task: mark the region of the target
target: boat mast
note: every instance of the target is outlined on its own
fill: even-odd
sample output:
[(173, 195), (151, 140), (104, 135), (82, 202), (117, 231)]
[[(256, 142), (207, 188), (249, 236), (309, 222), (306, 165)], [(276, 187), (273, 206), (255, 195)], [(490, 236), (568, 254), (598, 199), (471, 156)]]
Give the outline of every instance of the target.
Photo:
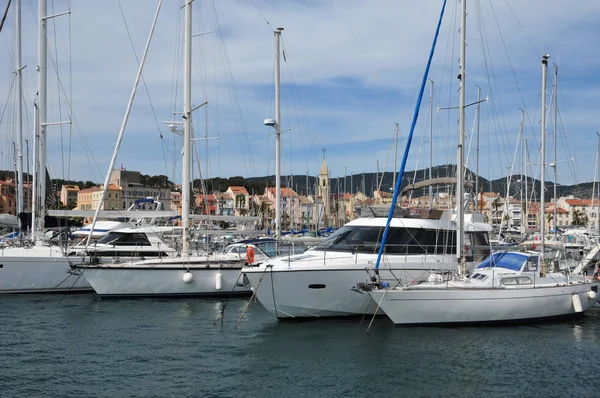
[(189, 231), (189, 216), (191, 196), (190, 188), (191, 152), (191, 129), (192, 125), (191, 116), (191, 69), (192, 47), (191, 43), (192, 37), (191, 25), (192, 25), (192, 0), (186, 0), (185, 9), (184, 58), (184, 95), (183, 124), (184, 128), (183, 139), (182, 180), (182, 220), (183, 234), (182, 257), (189, 257), (190, 240)]
[(281, 28), (277, 28), (274, 32), (275, 42), (275, 114), (276, 144), (276, 193), (275, 204), (276, 208), (275, 215), (275, 238), (281, 238), (281, 183), (281, 156), (280, 152), (281, 148), (281, 125), (280, 102), (280, 44), (281, 32), (285, 29)]
[[(524, 159), (524, 163), (525, 177), (524, 175), (525, 183), (525, 208), (524, 212), (525, 216), (525, 232), (527, 232), (529, 228), (529, 222), (528, 220), (529, 216), (528, 212), (529, 208), (528, 199), (528, 176), (527, 172), (528, 160), (528, 140), (524, 137), (524, 146), (525, 152)], [(524, 110), (521, 110), (523, 118)]]
[(480, 126), (481, 92), (481, 87), (477, 86), (478, 97), (477, 101), (476, 116), (476, 165), (475, 188), (475, 193), (477, 198), (479, 198), (479, 154), (480, 132)]
[(21, 0), (16, 0), (15, 6), (16, 54), (16, 62), (15, 71), (17, 79), (17, 154), (17, 184), (17, 216), (24, 211), (24, 194), (23, 165), (23, 137), (22, 114), (22, 67), (21, 20)]
[(37, 156), (39, 163), (37, 171), (39, 208), (36, 231), (43, 231), (46, 202), (46, 139), (47, 117), (47, 16), (47, 0), (39, 0), (38, 5), (38, 16), (39, 20), (38, 35), (38, 80), (37, 129), (39, 137), (37, 143)]
[[(548, 60), (551, 56), (549, 54), (545, 54), (542, 58), (542, 89), (541, 108), (542, 112), (541, 119), (541, 178), (540, 185), (541, 183), (540, 202), (540, 221), (541, 243), (541, 255), (542, 261), (545, 261), (544, 256), (545, 258), (545, 146), (546, 124), (546, 79)], [(545, 262), (543, 269), (545, 269)]]
[(398, 123), (395, 123), (394, 131), (395, 141), (394, 159), (394, 163), (393, 182), (392, 187), (396, 187), (397, 169), (397, 162), (398, 132), (398, 127), (399, 127)]
[(344, 182), (343, 186), (344, 194), (343, 204), (344, 210), (344, 225), (345, 225), (347, 221), (346, 214), (347, 209), (346, 204), (347, 184), (347, 166), (344, 166)]
[[(433, 101), (434, 85), (434, 81), (430, 79), (430, 96), (429, 100), (430, 110), (430, 124), (429, 157), (429, 178), (431, 181), (432, 177), (433, 149)], [(429, 187), (429, 209), (433, 209), (433, 187), (431, 184)]]
[(554, 112), (553, 116), (554, 118), (554, 132), (553, 136), (554, 144), (554, 158), (553, 169), (554, 173), (553, 180), (553, 221), (554, 239), (556, 242), (557, 236), (557, 208), (556, 210), (557, 202), (557, 130), (557, 115), (558, 111), (557, 104), (558, 73), (558, 66), (554, 64), (554, 88), (553, 92)]
[[(521, 175), (520, 194), (520, 198), (521, 206), (523, 206), (523, 186), (524, 180), (526, 185), (526, 180), (524, 177), (524, 171), (526, 167), (524, 157), (525, 149), (523, 137), (524, 136), (523, 132), (524, 124), (524, 112), (521, 108), (521, 119), (519, 133), (519, 138), (521, 142)], [(522, 207), (521, 212), (521, 234), (524, 234), (526, 231), (525, 227), (527, 220), (523, 221), (523, 216), (525, 213), (525, 211)]]
[(456, 254), (459, 265), (459, 271), (460, 275), (466, 275), (466, 267), (463, 249), (464, 227), (464, 215), (463, 198), (464, 186), (463, 182), (464, 174), (464, 145), (465, 123), (465, 102), (466, 74), (465, 70), (466, 42), (466, 4), (467, 0), (462, 0), (461, 33), (460, 73), (459, 76), (460, 81), (459, 110), (459, 137), (457, 161), (457, 184), (456, 188), (457, 224), (457, 250)]
[[(597, 156), (598, 168), (598, 172), (599, 182), (600, 180), (600, 132), (595, 132), (598, 136), (598, 147), (597, 151), (598, 155)], [(600, 186), (599, 184), (598, 191), (598, 202), (597, 206), (598, 206), (597, 210), (598, 224), (598, 229), (600, 234)], [(592, 196), (592, 207), (594, 198)]]

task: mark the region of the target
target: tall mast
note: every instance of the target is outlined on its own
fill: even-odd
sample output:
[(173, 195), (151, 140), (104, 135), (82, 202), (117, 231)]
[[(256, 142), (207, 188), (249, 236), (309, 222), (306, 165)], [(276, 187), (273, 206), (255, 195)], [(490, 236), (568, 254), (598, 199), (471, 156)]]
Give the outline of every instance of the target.
[(281, 147), (281, 125), (280, 102), (280, 40), (282, 28), (278, 28), (274, 31), (275, 41), (275, 108), (276, 148), (276, 193), (275, 204), (276, 208), (275, 221), (276, 227), (275, 236), (280, 239), (281, 235), (281, 175), (281, 157), (280, 153)]
[(554, 88), (553, 92), (554, 100), (553, 98), (554, 106), (554, 132), (553, 136), (554, 144), (554, 158), (553, 169), (554, 173), (553, 180), (553, 219), (554, 241), (557, 237), (557, 208), (556, 210), (557, 202), (557, 130), (557, 115), (558, 111), (557, 104), (558, 73), (558, 66), (554, 64)]
[(464, 174), (464, 145), (465, 123), (465, 112), (466, 64), (466, 5), (467, 0), (462, 0), (461, 33), (460, 73), (459, 76), (460, 80), (459, 113), (459, 137), (457, 161), (457, 184), (456, 188), (457, 224), (457, 251), (456, 255), (459, 263), (459, 271), (462, 276), (466, 274), (463, 251), (464, 225), (464, 215), (463, 198), (464, 186), (463, 182)]
[(397, 169), (397, 162), (398, 132), (398, 127), (399, 127), (398, 123), (395, 123), (394, 132), (395, 140), (394, 161), (394, 165), (393, 180), (392, 187), (396, 187)]
[[(600, 180), (600, 132), (595, 132), (598, 136), (598, 147), (597, 151), (598, 155), (597, 154), (598, 168), (598, 172), (599, 182)], [(600, 186), (599, 184), (598, 191), (597, 215), (598, 219), (598, 229), (600, 232)], [(593, 205), (593, 197), (592, 199), (592, 207)]]
[(23, 137), (22, 114), (22, 65), (21, 22), (21, 0), (16, 0), (15, 7), (15, 14), (16, 18), (15, 22), (16, 38), (16, 60), (15, 71), (17, 78), (17, 154), (17, 178), (18, 182), (17, 191), (17, 216), (24, 211), (24, 194), (23, 165)]
[(37, 126), (39, 137), (37, 145), (37, 155), (39, 162), (37, 173), (38, 175), (38, 185), (39, 191), (38, 195), (39, 201), (39, 209), (37, 227), (37, 231), (43, 231), (44, 227), (44, 220), (46, 204), (46, 139), (47, 117), (47, 19), (47, 0), (39, 0), (38, 5), (38, 16), (39, 20), (38, 35), (38, 95), (37, 114), (38, 121)]
[(479, 194), (479, 150), (480, 128), (480, 117), (481, 91), (481, 87), (478, 86), (477, 89), (478, 95), (476, 113), (476, 172), (475, 191), (477, 198)]
[[(529, 208), (528, 199), (528, 176), (527, 172), (528, 160), (528, 141), (525, 137), (524, 139), (524, 143), (525, 153), (524, 157), (525, 173), (524, 180), (525, 178), (525, 208), (524, 212), (525, 216), (525, 221), (526, 233), (529, 228), (529, 216), (528, 212)], [(522, 110), (522, 116), (525, 110)]]
[(184, 128), (183, 139), (182, 180), (182, 215), (183, 237), (182, 257), (189, 257), (190, 242), (189, 229), (189, 217), (191, 197), (190, 185), (191, 159), (191, 129), (192, 125), (191, 96), (191, 86), (192, 32), (191, 28), (192, 22), (192, 0), (186, 0), (185, 9), (184, 57), (184, 95), (183, 124)]
[(307, 222), (306, 227), (307, 231), (309, 229), (310, 221), (310, 203), (308, 199), (309, 197), (309, 174), (307, 170), (306, 175), (306, 198), (307, 212), (306, 220)]
[(343, 186), (344, 194), (344, 199), (343, 204), (344, 202), (344, 224), (346, 224), (347, 220), (346, 215), (347, 207), (346, 209), (346, 204), (347, 184), (347, 166), (344, 166), (344, 182)]
[[(521, 206), (523, 206), (523, 189), (524, 181), (526, 185), (526, 180), (524, 177), (524, 171), (526, 166), (524, 157), (525, 149), (523, 137), (524, 136), (523, 132), (524, 124), (524, 111), (525, 110), (521, 109), (521, 119), (519, 133), (519, 138), (521, 142), (521, 176), (520, 193), (519, 197), (520, 197)], [(525, 227), (527, 220), (523, 221), (523, 216), (525, 213), (523, 207), (521, 210), (521, 232), (522, 234), (526, 232)]]
[[(430, 124), (429, 157), (429, 178), (431, 181), (432, 177), (433, 149), (433, 101), (434, 85), (434, 81), (430, 80), (431, 85), (430, 86), (430, 96), (429, 100), (430, 110)], [(429, 208), (432, 209), (433, 207), (433, 189), (432, 185), (429, 185)]]
[(549, 54), (545, 54), (542, 58), (542, 89), (541, 108), (542, 112), (541, 119), (541, 179), (540, 208), (540, 221), (541, 243), (541, 255), (542, 261), (544, 261), (545, 251), (545, 147), (546, 125), (546, 80), (548, 60), (551, 56)]

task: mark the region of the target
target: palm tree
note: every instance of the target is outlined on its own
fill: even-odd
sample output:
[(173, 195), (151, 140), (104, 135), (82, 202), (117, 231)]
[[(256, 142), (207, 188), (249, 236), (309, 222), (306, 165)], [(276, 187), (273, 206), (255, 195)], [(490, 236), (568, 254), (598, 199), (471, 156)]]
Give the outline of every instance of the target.
[(587, 214), (582, 211), (578, 210), (574, 210), (573, 213), (573, 217), (571, 225), (580, 226), (586, 226), (589, 222)]
[(245, 195), (243, 194), (237, 194), (235, 197), (235, 205), (238, 209), (242, 207), (245, 203)]

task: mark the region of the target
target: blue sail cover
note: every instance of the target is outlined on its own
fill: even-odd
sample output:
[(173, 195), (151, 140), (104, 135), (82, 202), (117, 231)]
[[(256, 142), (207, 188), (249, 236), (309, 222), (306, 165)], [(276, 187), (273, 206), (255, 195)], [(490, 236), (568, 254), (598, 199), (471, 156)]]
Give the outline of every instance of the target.
[(514, 252), (506, 252), (504, 253), (496, 253), (491, 255), (482, 262), (477, 268), (478, 269), (490, 267), (503, 268), (516, 271), (520, 271), (524, 263), (528, 262), (529, 256), (526, 254)]

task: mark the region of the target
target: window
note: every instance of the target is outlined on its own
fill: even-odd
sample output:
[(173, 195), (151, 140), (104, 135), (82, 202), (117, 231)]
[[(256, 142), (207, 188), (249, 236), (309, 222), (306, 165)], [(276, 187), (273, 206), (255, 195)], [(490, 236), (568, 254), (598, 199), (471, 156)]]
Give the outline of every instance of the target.
[(147, 238), (145, 234), (139, 233), (125, 233), (111, 232), (98, 240), (97, 243), (105, 244), (109, 244), (117, 246), (149, 246), (151, 245)]
[(516, 277), (507, 277), (502, 279), (501, 282), (504, 285), (510, 286), (519, 285), (529, 285), (533, 284), (533, 282), (530, 277), (526, 276), (520, 276)]
[[(456, 253), (456, 231), (440, 230), (428, 230), (420, 228), (405, 228), (391, 227), (388, 233), (385, 252), (389, 254), (449, 254)], [(380, 227), (342, 227), (327, 240), (314, 247), (315, 250), (353, 251), (363, 253), (377, 253), (383, 236), (384, 228)]]

